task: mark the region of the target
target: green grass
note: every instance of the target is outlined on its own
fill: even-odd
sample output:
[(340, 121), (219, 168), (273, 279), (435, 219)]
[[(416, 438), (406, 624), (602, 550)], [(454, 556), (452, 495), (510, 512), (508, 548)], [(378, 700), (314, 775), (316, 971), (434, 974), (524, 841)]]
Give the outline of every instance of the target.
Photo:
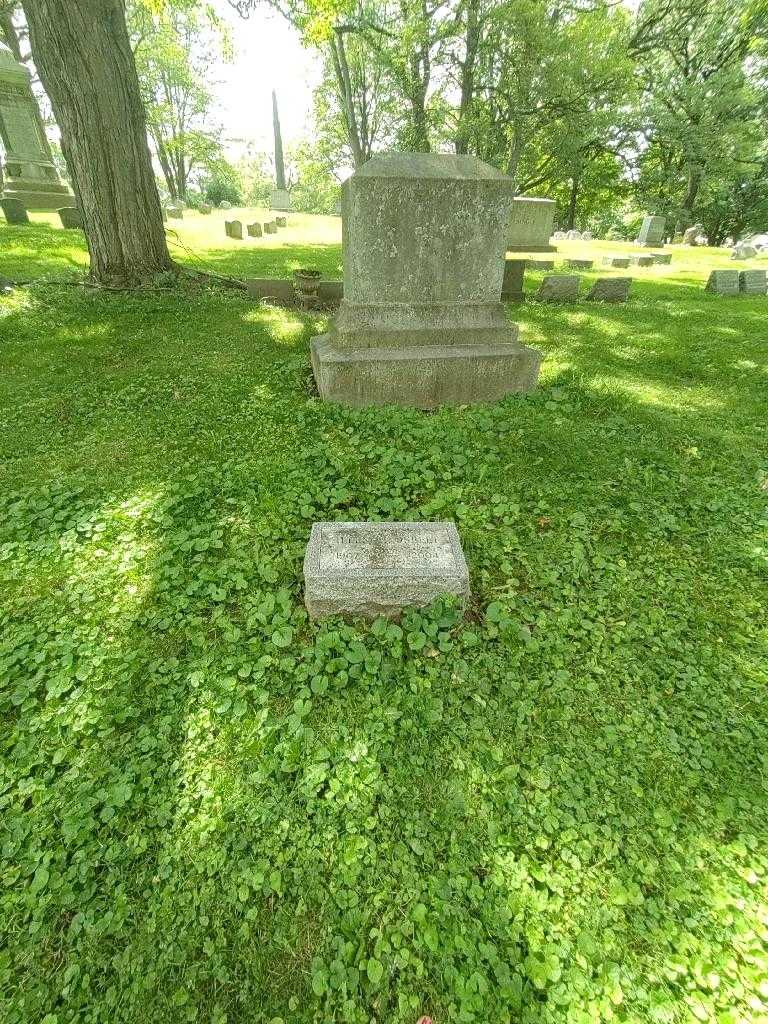
[[(306, 349), (323, 318), (253, 305), (240, 293), (195, 290), (128, 296), (51, 283), (86, 262), (80, 235), (39, 225), (0, 231), (2, 273), (45, 281), (0, 300), (0, 709), (3, 723), (0, 798), (0, 1019), (9, 1024), (146, 1022), (414, 1024), (421, 1013), (444, 1022), (758, 1022), (768, 1014), (766, 626), (768, 299), (714, 298), (700, 288), (711, 266), (728, 266), (722, 253), (676, 251), (672, 267), (639, 271), (627, 306), (510, 306), (526, 340), (546, 353), (539, 390), (492, 406), (438, 411), (350, 411), (317, 401)], [(474, 601), (462, 622), (448, 604), (406, 616), (400, 626), (306, 622), (300, 564), (312, 521), (332, 519), (455, 519), (470, 563)], [(227, 273), (280, 274), (309, 261), (336, 277), (340, 260), (336, 221), (295, 220), (290, 236), (226, 245), (216, 225), (184, 224), (179, 235), (207, 266)], [(618, 244), (572, 244), (562, 252), (618, 250)]]

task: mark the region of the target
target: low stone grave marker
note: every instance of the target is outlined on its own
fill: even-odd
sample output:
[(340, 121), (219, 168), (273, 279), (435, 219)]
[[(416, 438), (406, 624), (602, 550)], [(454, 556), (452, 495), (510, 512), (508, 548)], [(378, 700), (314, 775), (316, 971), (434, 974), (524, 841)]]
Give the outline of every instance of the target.
[(166, 214), (169, 219), (183, 219), (184, 208), (181, 205), (169, 204), (166, 208)]
[(629, 256), (606, 256), (602, 258), (602, 264), (606, 266), (624, 269), (628, 268), (630, 264)]
[(505, 259), (504, 272), (501, 295), (502, 300), (519, 302), (524, 301), (523, 282), (527, 261), (524, 259)]
[(554, 260), (545, 260), (530, 259), (526, 261), (527, 270), (528, 269), (545, 271), (554, 269)]
[(273, 220), (268, 222), (264, 222), (263, 227), (264, 234), (277, 234), (277, 225)]
[(199, 212), (204, 215), (210, 215), (212, 211), (212, 206), (209, 204), (200, 204), (199, 208)]
[(763, 269), (747, 270), (739, 272), (739, 290), (742, 294), (751, 295), (765, 295), (768, 290), (768, 281), (767, 272), (764, 268)]
[(260, 223), (254, 221), (254, 223), (247, 225), (247, 233), (249, 237), (262, 237), (262, 227)]
[(558, 241), (566, 239), (566, 232), (559, 230), (554, 232), (552, 239)]
[(594, 261), (590, 259), (580, 259), (570, 258), (565, 260), (565, 265), (569, 268), (587, 270), (592, 269)]
[(739, 243), (733, 248), (731, 258), (734, 260), (743, 260), (753, 258), (757, 255), (757, 250), (753, 245), (745, 243)]
[(712, 270), (704, 290), (720, 295), (739, 295), (739, 271), (735, 270)]
[(26, 208), (22, 202), (14, 197), (4, 199), (0, 200), (0, 208), (2, 208), (6, 221), (10, 225), (21, 225), (30, 223)]
[(632, 280), (630, 277), (612, 277), (597, 279), (586, 296), (586, 300), (618, 303), (622, 303), (627, 301)]
[(655, 252), (650, 254), (654, 264), (663, 265), (670, 265), (672, 260), (672, 253), (659, 253)]
[(283, 216), (277, 216), (275, 219), (276, 226), (279, 228), (283, 228), (287, 226), (287, 217)]
[(67, 229), (82, 229), (83, 225), (80, 210), (76, 207), (63, 207), (57, 211), (63, 227)]
[(238, 220), (224, 221), (226, 236), (238, 240), (242, 240), (243, 236), (243, 229), (242, 222)]
[(582, 237), (580, 232), (575, 229), (570, 229), (566, 234), (566, 239), (570, 241), (577, 240), (581, 240)]
[(630, 255), (630, 260), (631, 264), (641, 267), (648, 267), (654, 264), (653, 256), (649, 255), (636, 255)]
[[(297, 307), (297, 299), (293, 281), (288, 279), (257, 278), (245, 280), (248, 293), (252, 298), (263, 299), (282, 306)], [(320, 280), (318, 288), (318, 296), (321, 307), (337, 306), (343, 297), (343, 281), (333, 280)]]
[(589, 241), (593, 240), (593, 233), (590, 231), (584, 231), (581, 236), (583, 241)]
[(343, 614), (374, 618), (381, 616), (396, 617), (405, 607), (423, 607), (445, 594), (457, 595), (464, 602), (470, 597), (469, 572), (455, 524), (451, 522), (363, 522), (321, 522), (313, 524), (304, 562), (305, 604), (311, 618)]
[(565, 302), (577, 301), (581, 277), (577, 275), (547, 275), (543, 280), (536, 294), (535, 298), (540, 301)]

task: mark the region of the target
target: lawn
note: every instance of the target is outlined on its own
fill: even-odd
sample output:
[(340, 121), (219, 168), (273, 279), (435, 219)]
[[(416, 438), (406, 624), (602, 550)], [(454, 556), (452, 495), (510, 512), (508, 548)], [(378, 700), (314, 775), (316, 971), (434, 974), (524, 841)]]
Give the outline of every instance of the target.
[[(510, 305), (525, 340), (546, 352), (538, 390), (497, 404), (423, 413), (396, 409), (351, 411), (318, 402), (311, 379), (307, 344), (324, 317), (260, 306), (234, 291), (189, 289), (135, 295), (95, 293), (73, 283), (86, 259), (80, 233), (53, 228), (41, 218), (32, 228), (0, 228), (0, 274), (38, 282), (0, 299), (0, 697), (3, 726), (0, 843), (0, 1019), (9, 1024), (310, 1024), (413, 1024), (424, 1013), (437, 1023), (601, 1022), (752, 1024), (768, 1015), (768, 629), (767, 298), (720, 298), (701, 289), (710, 267), (730, 265), (722, 252), (675, 250), (672, 266), (639, 269), (626, 307)], [(300, 569), (311, 523), (320, 519), (446, 519), (456, 520), (470, 567), (474, 602), (463, 620), (448, 602), (392, 623), (307, 622)], [(339, 220), (293, 216), (284, 234), (241, 243), (226, 240), (218, 213), (176, 224), (178, 256), (223, 274), (284, 276), (306, 262), (340, 276)], [(562, 243), (562, 254), (620, 250), (618, 243)]]

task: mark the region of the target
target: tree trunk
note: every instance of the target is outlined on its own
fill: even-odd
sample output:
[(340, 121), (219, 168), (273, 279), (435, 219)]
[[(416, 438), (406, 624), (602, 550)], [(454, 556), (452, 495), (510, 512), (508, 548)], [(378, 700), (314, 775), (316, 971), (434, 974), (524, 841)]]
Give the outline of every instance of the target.
[(460, 62), (460, 97), (457, 126), (454, 141), (455, 154), (464, 154), (468, 153), (469, 133), (466, 121), (475, 93), (475, 75), (479, 36), (477, 0), (470, 0), (466, 5), (465, 52), (464, 62)]
[(80, 204), (91, 259), (90, 278), (100, 283), (135, 285), (145, 281), (157, 273), (175, 269), (166, 245), (161, 208), (148, 145), (145, 116), (125, 21), (124, 0), (24, 0), (34, 59), (61, 131), (62, 145)]
[(573, 230), (575, 227), (580, 179), (575, 173), (571, 180), (571, 187), (569, 197), (569, 202), (565, 230)]
[(14, 57), (18, 62), (23, 63), (24, 59), (22, 53), (18, 34), (13, 22), (13, 13), (16, 3), (5, 5), (0, 1), (0, 41), (4, 41), (10, 49)]
[(347, 60), (342, 30), (337, 28), (330, 40), (330, 46), (332, 58), (337, 79), (338, 93), (344, 113), (350, 147), (352, 154), (355, 169), (359, 168), (365, 161), (360, 139), (353, 98), (349, 68)]

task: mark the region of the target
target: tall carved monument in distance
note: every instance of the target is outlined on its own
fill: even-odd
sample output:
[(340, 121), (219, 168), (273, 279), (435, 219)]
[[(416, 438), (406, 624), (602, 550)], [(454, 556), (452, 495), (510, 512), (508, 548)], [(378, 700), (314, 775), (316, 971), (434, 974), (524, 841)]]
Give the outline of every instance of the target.
[(4, 152), (3, 170), (4, 186), (2, 198), (17, 199), (30, 209), (56, 209), (73, 205), (74, 198), (67, 185), (62, 182), (56, 170), (36, 101), (32, 92), (29, 71), (16, 60), (8, 47), (0, 42), (0, 138)]
[(275, 187), (272, 192), (271, 203), (271, 209), (281, 211), (291, 211), (290, 195), (286, 187), (282, 141), (276, 94), (273, 89), (272, 95), (274, 142), (275, 178)]
[(313, 369), (321, 397), (352, 406), (393, 404), (428, 409), (447, 404), (495, 401), (510, 393), (531, 390), (537, 382), (541, 353), (520, 343), (518, 326), (507, 321), (501, 299), (507, 230), (513, 202), (514, 181), (475, 157), (443, 154), (393, 153), (374, 156), (343, 184), (343, 227), (344, 296), (336, 318), (325, 335), (314, 338), (311, 344)]

